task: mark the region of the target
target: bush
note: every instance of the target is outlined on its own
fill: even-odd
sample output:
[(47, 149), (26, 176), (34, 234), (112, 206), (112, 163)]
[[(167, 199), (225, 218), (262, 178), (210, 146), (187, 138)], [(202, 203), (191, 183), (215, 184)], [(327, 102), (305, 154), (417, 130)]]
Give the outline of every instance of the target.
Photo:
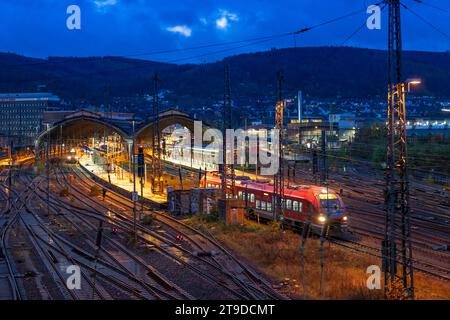
[(93, 186), (90, 189), (90, 191), (89, 195), (94, 197), (99, 196), (101, 195), (101, 191), (99, 187), (97, 186)]
[(36, 163), (34, 169), (36, 174), (42, 174), (44, 173), (46, 168), (45, 163), (46, 162), (40, 161)]
[(70, 193), (68, 188), (65, 188), (61, 190), (59, 194), (61, 198), (62, 197), (67, 197), (71, 194)]
[(137, 240), (133, 232), (129, 232), (126, 237), (126, 240), (127, 244), (131, 246), (135, 246), (137, 244)]
[(148, 214), (143, 217), (142, 223), (145, 225), (149, 225), (153, 224), (154, 220), (155, 222), (155, 218), (154, 214)]

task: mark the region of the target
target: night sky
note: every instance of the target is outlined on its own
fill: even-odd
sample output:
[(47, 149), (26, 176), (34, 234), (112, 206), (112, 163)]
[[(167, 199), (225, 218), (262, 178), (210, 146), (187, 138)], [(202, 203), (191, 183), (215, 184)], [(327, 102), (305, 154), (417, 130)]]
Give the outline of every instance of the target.
[[(197, 50), (155, 55), (144, 55), (153, 51), (186, 48), (207, 44), (241, 40), (293, 31), (359, 10), (363, 10), (378, 0), (216, 0), (52, 0), (0, 0), (0, 51), (16, 53), (32, 57), (114, 55), (135, 56), (144, 59), (163, 61), (177, 61), (197, 63), (216, 60), (226, 55), (265, 50), (276, 47), (339, 45), (366, 21), (368, 15), (365, 11), (351, 17), (297, 36), (292, 36), (214, 54), (199, 56), (217, 50), (237, 46), (233, 45), (217, 48), (205, 48)], [(450, 50), (450, 39), (424, 23), (407, 10), (403, 10), (404, 49), (411, 50), (444, 51)], [(423, 0), (427, 5), (417, 3), (412, 0), (403, 0), (404, 4), (445, 33), (450, 36), (450, 0)], [(382, 30), (369, 30), (365, 27), (344, 44), (352, 46), (386, 49), (387, 7), (383, 12)], [(81, 30), (68, 30), (66, 26), (67, 6), (77, 4), (81, 9)]]

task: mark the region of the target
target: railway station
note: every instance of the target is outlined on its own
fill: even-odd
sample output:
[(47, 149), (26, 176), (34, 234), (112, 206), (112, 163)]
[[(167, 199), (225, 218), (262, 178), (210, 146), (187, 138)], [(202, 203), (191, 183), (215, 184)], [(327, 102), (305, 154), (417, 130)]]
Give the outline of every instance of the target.
[[(6, 4), (3, 22), (9, 35), (2, 44), (7, 52), (0, 52), (0, 295), (0, 300), (79, 301), (118, 300), (105, 309), (120, 308), (126, 318), (134, 306), (121, 308), (120, 300), (147, 301), (141, 305), (157, 319), (250, 317), (285, 319), (305, 310), (309, 300), (450, 300), (450, 219), (449, 50), (432, 32), (450, 39), (443, 15), (450, 11), (427, 0), (386, 0), (374, 5), (331, 2), (324, 11), (303, 1), (284, 0), (287, 4), (250, 0), (244, 3), (183, 3), (179, 5), (115, 0), (84, 1), (78, 5), (50, 4), (30, 7), (24, 17), (21, 4)], [(21, 310), (46, 306), (51, 314), (64, 315), (52, 307), (38, 302), (26, 308), (13, 304), (16, 317)], [(329, 310), (334, 318), (340, 309), (312, 304), (313, 310)], [(51, 18), (44, 22), (26, 18), (44, 12)], [(62, 34), (58, 12), (68, 15)], [(19, 23), (26, 20), (31, 33)], [(89, 312), (71, 305), (74, 311)], [(40, 30), (47, 30), (44, 42)]]

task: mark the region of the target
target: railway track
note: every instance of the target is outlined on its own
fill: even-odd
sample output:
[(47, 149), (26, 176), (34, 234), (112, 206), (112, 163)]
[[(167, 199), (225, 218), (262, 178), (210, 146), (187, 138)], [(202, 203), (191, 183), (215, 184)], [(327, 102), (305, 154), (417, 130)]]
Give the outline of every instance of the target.
[(10, 193), (15, 193), (17, 197), (10, 201), (10, 207), (4, 212), (0, 218), (1, 226), (1, 231), (0, 238), (1, 236), (0, 249), (0, 278), (4, 278), (3, 282), (6, 282), (10, 285), (0, 287), (2, 290), (2, 296), (8, 296), (8, 294), (3, 291), (9, 292), (9, 297), (13, 300), (23, 300), (23, 295), (19, 287), (21, 287), (16, 275), (16, 269), (14, 265), (14, 260), (10, 252), (9, 239), (9, 234), (12, 228), (18, 219), (21, 203), (21, 198), (24, 197), (27, 199), (30, 189), (36, 188), (37, 184), (41, 183), (38, 176), (37, 178), (32, 180), (25, 190), (20, 193), (15, 192), (13, 189), (3, 183), (2, 186)]
[[(56, 219), (64, 221), (64, 228), (75, 231), (69, 233), (58, 230), (53, 230), (42, 223), (38, 222), (39, 227), (45, 231), (45, 237), (52, 239), (52, 250), (56, 250), (64, 259), (69, 260), (72, 264), (81, 266), (86, 274), (95, 273), (97, 277), (123, 291), (128, 295), (137, 299), (188, 299), (192, 297), (180, 290), (177, 294), (172, 293), (178, 289), (167, 280), (166, 286), (171, 288), (172, 294), (166, 289), (158, 287), (154, 284), (149, 284), (147, 279), (137, 276), (130, 271), (130, 267), (125, 265), (120, 261), (125, 261), (129, 258), (136, 262), (140, 262), (140, 267), (148, 267), (134, 255), (133, 255), (117, 241), (112, 239), (106, 235), (103, 236), (104, 245), (100, 249), (95, 246), (97, 228), (87, 218), (83, 217), (78, 213), (79, 209), (63, 203), (51, 193), (49, 205), (53, 218), (52, 223), (56, 225)], [(45, 194), (46, 190), (40, 189), (35, 194), (42, 202), (48, 199)], [(106, 292), (108, 290), (96, 290), (99, 291), (95, 297), (103, 298), (106, 294), (100, 295), (100, 291)], [(87, 275), (84, 277), (92, 288), (92, 283)], [(82, 240), (75, 241), (73, 235), (77, 234)], [(34, 215), (34, 219), (38, 221), (39, 217), (30, 210), (28, 211)], [(44, 239), (43, 243), (48, 247), (50, 242)], [(147, 268), (146, 272), (150, 274), (153, 270)], [(114, 250), (114, 254), (109, 253), (112, 247)], [(111, 296), (106, 295), (106, 299), (111, 299)], [(89, 299), (89, 296), (84, 296), (83, 299)], [(96, 270), (94, 264), (99, 264)]]
[[(155, 219), (168, 232), (158, 233), (145, 226), (139, 226), (138, 230), (144, 234), (149, 234), (165, 244), (169, 246), (178, 248), (193, 261), (200, 261), (212, 269), (211, 271), (223, 278), (224, 276), (233, 282), (233, 290), (236, 294), (236, 286), (245, 293), (237, 298), (261, 299), (266, 298), (284, 298), (271, 288), (270, 284), (237, 260), (223, 247), (210, 237), (157, 210), (152, 210), (150, 206), (145, 206), (145, 210), (151, 210), (155, 215)], [(108, 198), (117, 205), (122, 208), (132, 209), (132, 202), (122, 195), (114, 193), (110, 190)], [(72, 174), (76, 174), (79, 182), (85, 184), (85, 188), (89, 188), (93, 184), (100, 185), (92, 180), (88, 184), (85, 180), (91, 178), (80, 171), (72, 171)], [(182, 235), (184, 239), (188, 242), (191, 248), (185, 248), (176, 242), (176, 235)], [(210, 252), (215, 251), (216, 255), (200, 256), (205, 252), (205, 248)], [(208, 273), (202, 275), (208, 277)], [(114, 212), (116, 216), (119, 214)], [(223, 268), (227, 265), (227, 269)]]
[[(328, 241), (337, 245), (357, 252), (376, 257), (381, 258), (382, 256), (380, 248), (376, 248), (372, 246), (359, 242), (348, 240), (344, 240), (332, 238)], [(450, 269), (430, 264), (426, 262), (419, 261), (415, 259), (414, 262), (414, 269), (418, 271), (431, 276), (440, 280), (450, 281)], [(400, 262), (400, 257), (398, 259)]]

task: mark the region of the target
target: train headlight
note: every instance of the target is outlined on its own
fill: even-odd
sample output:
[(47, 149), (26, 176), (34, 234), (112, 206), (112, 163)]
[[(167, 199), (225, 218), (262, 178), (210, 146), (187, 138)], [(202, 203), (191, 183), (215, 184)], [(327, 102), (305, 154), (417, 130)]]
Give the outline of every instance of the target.
[(345, 215), (343, 218), (343, 221), (347, 221), (348, 219), (347, 215), (346, 217)]
[(318, 221), (321, 223), (325, 223), (326, 221), (326, 217), (322, 215), (321, 214), (318, 218)]
[(70, 160), (71, 160), (71, 156), (68, 156), (67, 159)]

